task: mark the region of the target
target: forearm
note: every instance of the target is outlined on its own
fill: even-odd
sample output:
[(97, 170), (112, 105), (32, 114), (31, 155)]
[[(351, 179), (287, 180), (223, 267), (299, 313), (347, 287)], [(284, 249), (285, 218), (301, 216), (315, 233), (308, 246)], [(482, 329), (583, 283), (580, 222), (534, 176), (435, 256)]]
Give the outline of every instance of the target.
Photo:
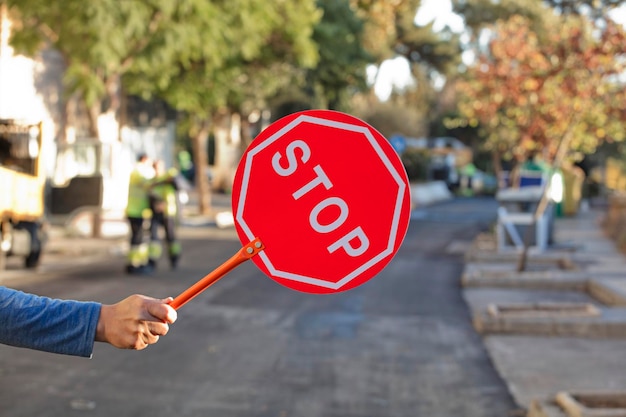
[(0, 343), (50, 352), (79, 356), (88, 357), (92, 354), (101, 307), (100, 303), (51, 299), (0, 287)]

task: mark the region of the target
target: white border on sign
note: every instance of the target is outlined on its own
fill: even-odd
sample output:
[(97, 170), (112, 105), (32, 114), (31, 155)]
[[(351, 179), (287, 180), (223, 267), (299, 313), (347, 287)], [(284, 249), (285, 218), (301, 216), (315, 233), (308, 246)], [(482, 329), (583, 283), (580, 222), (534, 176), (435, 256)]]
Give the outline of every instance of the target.
[(386, 248), (374, 257), (338, 281), (332, 282), (276, 269), (266, 253), (262, 251), (257, 254), (261, 259), (272, 276), (278, 277), (329, 289), (336, 290), (345, 285), (392, 253), (397, 235), (406, 185), (381, 147), (367, 127), (354, 125), (305, 115), (300, 115), (259, 145), (248, 152), (246, 157), (238, 206), (236, 214), (236, 218), (240, 226), (250, 241), (257, 238), (246, 222), (243, 216), (253, 157), (301, 123), (308, 123), (350, 131), (363, 134), (372, 146), (398, 185), (398, 190), (388, 243)]

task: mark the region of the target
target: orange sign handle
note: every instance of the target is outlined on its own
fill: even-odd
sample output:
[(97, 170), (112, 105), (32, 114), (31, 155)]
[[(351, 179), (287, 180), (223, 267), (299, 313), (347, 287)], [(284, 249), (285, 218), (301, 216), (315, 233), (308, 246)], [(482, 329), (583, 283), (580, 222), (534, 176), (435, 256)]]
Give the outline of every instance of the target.
[(256, 238), (243, 247), (232, 257), (186, 290), (174, 299), (170, 304), (173, 308), (177, 310), (189, 301), (214, 283), (236, 267), (254, 256), (264, 249), (264, 246), (260, 240)]

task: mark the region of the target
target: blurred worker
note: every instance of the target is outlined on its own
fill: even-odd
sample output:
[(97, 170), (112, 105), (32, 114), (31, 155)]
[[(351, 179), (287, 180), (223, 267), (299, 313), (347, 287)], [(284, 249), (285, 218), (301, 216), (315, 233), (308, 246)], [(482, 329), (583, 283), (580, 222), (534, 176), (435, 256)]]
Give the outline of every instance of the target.
[(141, 274), (151, 272), (151, 268), (149, 264), (148, 248), (148, 244), (144, 242), (144, 222), (150, 218), (151, 214), (150, 208), (149, 191), (150, 186), (155, 174), (151, 161), (146, 154), (140, 154), (135, 169), (131, 172), (129, 184), (128, 201), (126, 212), (127, 217), (129, 221), (131, 233), (126, 269), (127, 273), (137, 273)]
[(537, 150), (530, 150), (526, 152), (526, 159), (518, 163), (511, 176), (514, 187), (542, 186), (546, 185), (552, 171), (549, 165), (543, 159), (539, 151)]
[(186, 150), (181, 150), (177, 155), (178, 161), (178, 165), (182, 175), (189, 183), (194, 184), (195, 178), (195, 171), (193, 162), (191, 154)]
[(459, 170), (459, 191), (461, 195), (466, 196), (473, 196), (476, 188), (475, 180), (475, 176), (477, 172), (476, 166), (470, 161), (462, 166)]
[(160, 226), (164, 227), (168, 258), (172, 269), (176, 268), (181, 254), (182, 248), (180, 243), (176, 238), (176, 227), (178, 203), (177, 190), (178, 192), (177, 178), (179, 174), (175, 168), (165, 169), (163, 161), (158, 160), (153, 164), (156, 175), (151, 186), (150, 197), (152, 213), (152, 217), (150, 225), (150, 236), (149, 261), (151, 266), (155, 267), (162, 254), (163, 250), (159, 233)]
[(54, 353), (88, 357), (92, 355), (94, 342), (106, 342), (117, 348), (140, 350), (158, 341), (160, 336), (167, 334), (169, 327), (177, 318), (176, 310), (169, 305), (173, 298), (156, 299), (140, 295), (133, 295), (115, 304), (107, 305), (95, 302), (53, 299), (39, 296), (0, 286), (0, 343), (17, 347), (27, 348)]

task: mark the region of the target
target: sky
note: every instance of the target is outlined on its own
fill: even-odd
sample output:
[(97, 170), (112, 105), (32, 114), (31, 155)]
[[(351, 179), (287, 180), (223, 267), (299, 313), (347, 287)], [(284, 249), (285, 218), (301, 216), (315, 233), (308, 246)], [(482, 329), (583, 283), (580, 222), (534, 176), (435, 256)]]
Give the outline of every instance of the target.
[(434, 21), (433, 28), (436, 31), (442, 30), (446, 26), (450, 27), (452, 31), (458, 33), (463, 31), (463, 19), (458, 15), (452, 13), (452, 6), (450, 0), (422, 0), (421, 5), (417, 12), (415, 20), (415, 24), (422, 26)]
[[(449, 26), (451, 30), (458, 33), (463, 31), (463, 19), (452, 12), (452, 6), (450, 0), (422, 0), (422, 3), (416, 14), (415, 23), (422, 26), (434, 21), (433, 28), (436, 31), (442, 30), (445, 26)], [(403, 58), (400, 57), (383, 62), (378, 70), (378, 74), (374, 89), (377, 96), (383, 101), (387, 100), (392, 92), (394, 87), (399, 88), (403, 88), (409, 86), (413, 83), (408, 62)], [(368, 70), (371, 82), (373, 82), (376, 71), (376, 67), (372, 67)]]
[(626, 26), (626, 5), (622, 5), (622, 6), (616, 8), (612, 10), (609, 14), (616, 22)]

